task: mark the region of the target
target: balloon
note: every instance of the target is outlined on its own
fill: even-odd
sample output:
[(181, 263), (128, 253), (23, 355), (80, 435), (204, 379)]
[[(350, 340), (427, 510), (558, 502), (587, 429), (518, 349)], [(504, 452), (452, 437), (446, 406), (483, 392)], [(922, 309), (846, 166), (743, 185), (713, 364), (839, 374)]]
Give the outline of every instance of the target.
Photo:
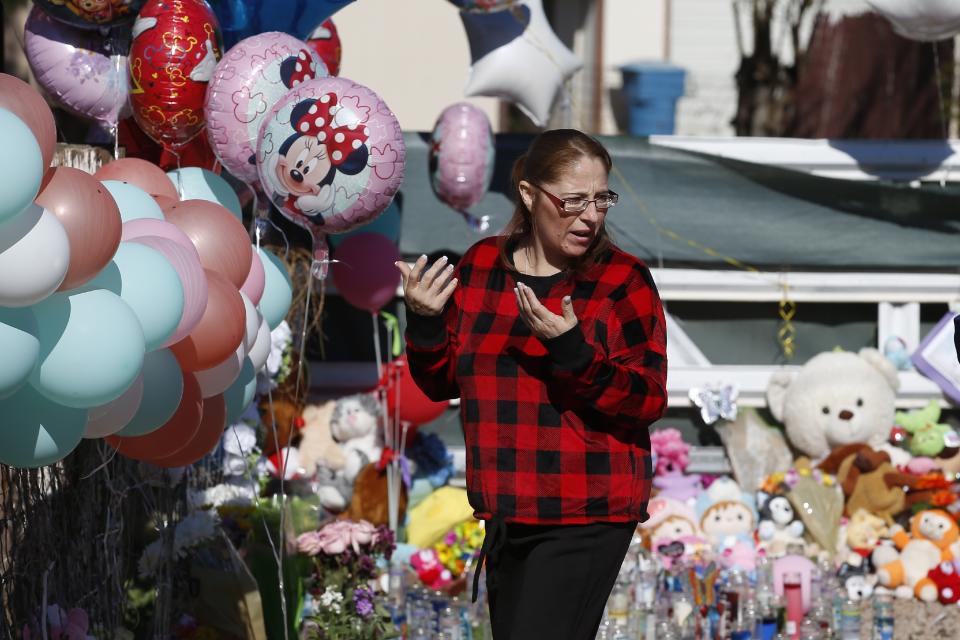
[(241, 40), (257, 34), (269, 31), (276, 31), (292, 34), (297, 37), (304, 37), (317, 25), (354, 0), (211, 0), (211, 4), (222, 26), (225, 44), (229, 48)]
[(39, 365), (31, 374), (30, 384), (51, 400), (66, 406), (85, 408), (103, 405), (117, 398), (127, 390), (139, 374), (144, 360), (144, 336), (135, 312), (116, 294), (103, 290), (58, 293), (34, 307), (40, 344)]
[(95, 31), (81, 31), (57, 21), (35, 6), (31, 11), (26, 22), (24, 36), (24, 48), (27, 60), (40, 86), (66, 108), (81, 116), (97, 120), (109, 126), (116, 126), (123, 112), (129, 108), (128, 68), (126, 59), (110, 41)]
[(151, 162), (137, 158), (128, 157), (112, 161), (100, 168), (93, 176), (101, 181), (112, 180), (128, 183), (146, 192), (155, 198), (161, 196), (179, 200), (179, 195), (175, 187), (161, 168)]
[(342, 54), (341, 41), (336, 27), (332, 19), (328, 19), (323, 22), (310, 33), (306, 40), (307, 45), (318, 54), (325, 65), (330, 76), (339, 76)]
[(88, 417), (83, 437), (90, 439), (101, 438), (116, 433), (125, 427), (136, 414), (144, 396), (144, 385), (142, 371), (130, 387), (119, 397), (111, 402), (99, 407), (93, 407), (88, 410)]
[(121, 242), (134, 241), (144, 237), (152, 237), (172, 241), (188, 251), (199, 261), (199, 254), (191, 239), (180, 228), (168, 221), (151, 218), (140, 218), (125, 222), (122, 226)]
[(44, 299), (57, 290), (67, 273), (70, 262), (70, 247), (67, 232), (55, 215), (35, 204), (31, 204), (17, 216), (0, 224), (0, 302), (0, 306), (17, 307), (30, 306)]
[(238, 288), (242, 286), (249, 272), (252, 249), (246, 229), (226, 208), (218, 204), (204, 200), (189, 200), (172, 205), (164, 213), (166, 219), (184, 231), (196, 248), (204, 268), (216, 271), (224, 276)]
[(241, 292), (246, 294), (255, 306), (259, 303), (263, 293), (265, 282), (264, 283), (265, 276), (263, 263), (257, 254), (254, 246), (251, 245), (251, 254), (250, 269), (247, 276), (241, 288)]
[(908, 39), (933, 42), (953, 37), (960, 33), (960, 5), (954, 0), (867, 0), (867, 4), (890, 21), (895, 32)]
[(147, 245), (135, 242), (127, 242), (120, 245), (112, 261), (93, 279), (83, 288), (88, 289), (104, 289), (120, 296), (135, 313), (143, 332), (146, 350), (151, 351), (166, 343), (181, 321), (185, 304), (184, 289), (177, 271), (161, 252)]
[(135, 22), (129, 57), (131, 68), (131, 103), (135, 120), (145, 133), (166, 148), (181, 148), (200, 133), (204, 125), (202, 110), (207, 84), (220, 56), (217, 20), (205, 0), (147, 0)]
[(582, 61), (562, 43), (552, 29), (545, 15), (541, 0), (518, 0), (512, 3), (512, 10), (486, 13), (460, 12), (470, 45), (472, 64), (471, 73), (465, 92), (467, 96), (489, 96), (510, 100), (528, 116), (536, 126), (545, 126), (556, 98), (564, 84), (582, 65)]
[(0, 398), (12, 394), (28, 379), (39, 358), (39, 345), (36, 320), (30, 309), (16, 309), (0, 307), (0, 351), (4, 363), (0, 367)]
[(490, 122), (482, 110), (466, 102), (460, 102), (446, 108), (440, 116), (433, 131), (429, 158), (432, 188), (439, 199), (457, 211), (465, 211), (478, 204), (489, 187), (492, 178), (495, 158), (495, 145)]
[(129, 23), (135, 18), (143, 0), (34, 0), (36, 5), (40, 6), (46, 13), (60, 21), (78, 28), (102, 30), (106, 28)]
[(259, 372), (266, 363), (271, 351), (272, 345), (271, 331), (266, 320), (261, 315), (261, 322), (258, 329), (257, 337), (254, 344), (249, 351), (247, 356), (254, 368), (254, 372)]
[(402, 221), (401, 208), (397, 202), (398, 194), (388, 208), (379, 216), (369, 223), (346, 233), (331, 235), (328, 240), (330, 246), (335, 248), (348, 238), (366, 233), (376, 233), (389, 239), (395, 244), (399, 244)]
[(183, 373), (183, 393), (179, 404), (173, 416), (159, 428), (145, 435), (129, 437), (115, 435), (107, 436), (105, 442), (127, 458), (147, 461), (157, 458), (169, 456), (183, 449), (195, 435), (201, 422), (203, 405), (199, 384), (191, 373)]
[(286, 317), (292, 302), (292, 283), (286, 265), (273, 253), (261, 247), (259, 254), (265, 273), (265, 287), (259, 305), (259, 309), (271, 330), (276, 328)]
[(208, 285), (208, 302), (201, 320), (189, 335), (171, 347), (183, 370), (192, 372), (210, 368), (220, 363), (233, 353), (242, 342), (245, 332), (244, 307), (238, 289), (223, 276), (213, 270), (205, 269)]
[(392, 417), (396, 414), (397, 395), (399, 391), (399, 416), (401, 421), (405, 421), (417, 426), (431, 422), (441, 416), (448, 406), (448, 402), (438, 402), (430, 400), (419, 388), (410, 373), (405, 358), (400, 358), (387, 365), (380, 383), (387, 388), (388, 415)]
[[(231, 211), (238, 220), (242, 222), (242, 210), (239, 198), (231, 185), (223, 178), (211, 171), (197, 167), (188, 167), (168, 172), (168, 176), (180, 194), (179, 200), (189, 200), (196, 199), (205, 200), (219, 204)], [(168, 206), (174, 204), (168, 202)]]
[(130, 183), (113, 180), (106, 180), (101, 182), (110, 193), (119, 209), (122, 222), (145, 218), (160, 220), (164, 220), (163, 212), (153, 198), (145, 191)]
[[(0, 73), (0, 108), (10, 111), (24, 122), (31, 130), (40, 149), (42, 157), (42, 170), (45, 171), (51, 164), (55, 155), (57, 138), (56, 125), (53, 114), (43, 97), (32, 87), (18, 78), (7, 74)], [(4, 136), (5, 144), (10, 144)], [(9, 146), (8, 148), (20, 148)]]
[(257, 387), (256, 373), (252, 362), (249, 357), (245, 357), (239, 376), (223, 394), (226, 405), (226, 424), (233, 424), (237, 422), (245, 410), (253, 401)]
[(246, 350), (241, 342), (235, 352), (213, 367), (195, 372), (196, 379), (200, 385), (202, 397), (207, 398), (221, 394), (229, 388), (238, 377), (242, 368)]
[(271, 110), (262, 125), (258, 144), (257, 161), (261, 184), (266, 194), (285, 217), (308, 230), (314, 238), (314, 254), (318, 260), (326, 260), (323, 234), (344, 232), (371, 221), (387, 209), (403, 178), (405, 150), (399, 123), (381, 99), (366, 87), (341, 78), (321, 78), (304, 83), (279, 101)]
[(152, 464), (166, 468), (173, 468), (191, 465), (199, 461), (208, 454), (214, 451), (222, 438), (226, 423), (226, 409), (224, 397), (220, 395), (204, 398), (202, 402), (202, 417), (196, 433), (184, 447), (170, 456), (148, 460)]
[(0, 108), (0, 133), (9, 152), (0, 155), (0, 176), (4, 176), (0, 183), (0, 223), (7, 221), (24, 211), (34, 199), (39, 191), (45, 170), (40, 148), (31, 130), (23, 120), (10, 111)]
[(230, 173), (246, 183), (253, 183), (258, 180), (255, 155), (260, 126), (269, 108), (277, 102), (291, 89), (315, 77), (328, 75), (326, 68), (318, 56), (304, 42), (284, 33), (268, 32), (246, 38), (232, 47), (218, 64), (210, 81), (204, 109), (210, 143), (219, 160)]
[(245, 328), (245, 333), (242, 344), (244, 356), (252, 347), (256, 340), (261, 322), (261, 317), (255, 306), (247, 295), (242, 290), (240, 294), (244, 304)]
[(399, 274), (394, 263), (400, 259), (399, 251), (395, 243), (381, 235), (368, 233), (351, 237), (338, 246), (335, 253), (337, 260), (330, 268), (338, 291), (351, 305), (375, 313), (396, 296), (400, 278)]
[(125, 437), (142, 436), (157, 430), (170, 420), (180, 405), (184, 390), (184, 375), (181, 371), (175, 357), (169, 349), (160, 349), (146, 354), (141, 374), (144, 388), (149, 391), (143, 397), (135, 414), (117, 434)]
[(66, 275), (59, 288), (60, 291), (76, 288), (91, 279), (110, 262), (120, 244), (121, 232), (121, 218), (118, 206), (109, 191), (96, 179), (83, 171), (67, 167), (55, 167), (47, 172), (36, 203), (57, 217), (66, 231), (70, 248), (70, 260)]
[(0, 400), (0, 415), (4, 416), (0, 429), (0, 463), (19, 468), (33, 468), (52, 464), (66, 457), (81, 441), (87, 417), (87, 410), (66, 407), (53, 402), (44, 397), (29, 385), (25, 385), (17, 393)]
[(487, 12), (503, 10), (514, 4), (515, 0), (450, 0), (451, 3), (459, 8), (463, 11), (480, 12)]

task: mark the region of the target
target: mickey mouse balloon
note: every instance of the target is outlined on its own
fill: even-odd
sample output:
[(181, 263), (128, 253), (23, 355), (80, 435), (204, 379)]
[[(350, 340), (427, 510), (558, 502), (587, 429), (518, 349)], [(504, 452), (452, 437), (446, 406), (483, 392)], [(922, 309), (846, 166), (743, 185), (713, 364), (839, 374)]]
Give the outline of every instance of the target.
[(62, 22), (84, 29), (97, 29), (114, 26), (132, 21), (135, 17), (139, 8), (143, 4), (143, 0), (34, 0), (34, 3), (52, 17)]
[(400, 125), (394, 115), (378, 95), (366, 87), (343, 78), (328, 77), (306, 82), (293, 89), (270, 111), (261, 128), (257, 149), (257, 164), (262, 187), (269, 198), (285, 217), (308, 230), (313, 236), (315, 258), (322, 264), (327, 259), (325, 234), (346, 232), (373, 220), (387, 208), (403, 180), (405, 151)]
[(129, 58), (131, 81), (131, 102), (137, 124), (153, 139), (167, 148), (180, 148), (200, 133), (204, 126), (203, 107), (208, 83), (220, 56), (218, 25), (210, 6), (203, 0), (147, 0), (133, 27), (133, 38)]

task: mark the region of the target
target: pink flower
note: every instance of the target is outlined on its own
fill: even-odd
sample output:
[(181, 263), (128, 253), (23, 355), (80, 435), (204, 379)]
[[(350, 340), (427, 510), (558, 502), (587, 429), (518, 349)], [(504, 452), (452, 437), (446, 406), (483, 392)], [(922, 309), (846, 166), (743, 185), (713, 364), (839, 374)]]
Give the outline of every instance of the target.
[(376, 528), (372, 524), (364, 520), (352, 524), (351, 541), (354, 551), (359, 553), (359, 545), (367, 546), (376, 542), (377, 534)]
[(314, 531), (302, 534), (297, 539), (298, 552), (311, 556), (317, 556), (322, 550), (322, 545), (320, 541), (320, 537), (319, 532)]

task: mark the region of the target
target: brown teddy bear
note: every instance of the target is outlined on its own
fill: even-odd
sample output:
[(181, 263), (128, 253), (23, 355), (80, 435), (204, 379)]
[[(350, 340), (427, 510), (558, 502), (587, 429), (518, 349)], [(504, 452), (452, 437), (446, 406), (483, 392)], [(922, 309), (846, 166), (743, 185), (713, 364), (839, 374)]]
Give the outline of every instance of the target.
[(905, 492), (899, 486), (889, 486), (884, 479), (887, 473), (896, 473), (896, 469), (891, 465), (889, 456), (886, 452), (876, 451), (867, 445), (855, 443), (839, 447), (819, 464), (819, 468), (828, 473), (834, 474), (846, 497), (845, 514), (849, 517), (860, 509), (881, 517), (889, 524), (893, 524), (895, 516), (902, 512), (906, 506)]
[[(379, 471), (377, 462), (365, 465), (356, 478), (350, 503), (347, 509), (337, 517), (354, 521), (365, 520), (375, 525), (389, 525), (388, 498), (388, 484), (385, 470)], [(401, 479), (401, 488), (399, 500), (399, 522), (403, 522), (407, 506), (407, 490)]]

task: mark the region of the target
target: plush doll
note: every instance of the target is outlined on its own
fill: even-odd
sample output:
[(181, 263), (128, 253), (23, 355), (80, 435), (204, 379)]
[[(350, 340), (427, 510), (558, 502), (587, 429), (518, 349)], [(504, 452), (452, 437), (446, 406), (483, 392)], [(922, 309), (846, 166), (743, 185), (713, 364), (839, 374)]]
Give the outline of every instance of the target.
[(956, 604), (960, 599), (960, 572), (957, 568), (955, 562), (943, 562), (928, 572), (928, 577), (936, 587), (938, 591), (938, 599), (940, 603), (945, 605)]
[(906, 503), (904, 491), (900, 487), (888, 485), (885, 480), (885, 474), (897, 471), (890, 463), (890, 458), (886, 451), (876, 451), (865, 444), (849, 444), (837, 448), (825, 459), (820, 463), (819, 468), (828, 473), (835, 474), (846, 498), (845, 515), (850, 516), (858, 510), (862, 509), (881, 517), (889, 524), (893, 524), (893, 518), (904, 510)]
[(436, 549), (430, 548), (419, 551), (412, 556), (410, 562), (422, 583), (428, 588), (432, 590), (437, 590), (445, 588), (453, 582), (453, 577), (451, 572), (440, 562)]
[(884, 519), (872, 514), (865, 509), (861, 508), (853, 513), (846, 527), (845, 539), (847, 547), (862, 558), (868, 558), (883, 538), (889, 537), (889, 530)]
[(895, 398), (899, 383), (897, 372), (891, 363), (876, 349), (864, 348), (857, 354), (846, 352), (824, 352), (810, 359), (797, 374), (777, 373), (772, 376), (767, 391), (769, 407), (775, 418), (784, 424), (789, 441), (803, 453), (815, 459), (823, 458), (838, 446), (854, 443), (865, 443), (875, 448), (885, 448), (895, 412)]
[(413, 477), (414, 481), (422, 478), (427, 480), (434, 490), (447, 484), (453, 474), (453, 456), (439, 437), (435, 434), (418, 431), (407, 447), (406, 454), (413, 467)]
[(769, 557), (776, 558), (787, 554), (790, 545), (805, 545), (803, 537), (805, 529), (803, 523), (797, 516), (788, 498), (783, 495), (769, 495), (761, 492), (761, 504), (759, 514), (759, 524), (757, 532), (759, 543), (759, 548), (764, 549)]
[(870, 598), (873, 594), (877, 583), (877, 576), (868, 572), (868, 567), (865, 562), (857, 566), (854, 566), (846, 564), (842, 565), (838, 573), (838, 577), (847, 593), (847, 597), (854, 602), (859, 602)]
[[(368, 465), (358, 474), (353, 485), (349, 506), (339, 517), (355, 521), (365, 520), (375, 525), (389, 525), (388, 498), (388, 485), (385, 471), (378, 470), (378, 465), (373, 463)], [(404, 521), (407, 505), (407, 492), (405, 484), (401, 481), (399, 500), (399, 523)]]
[(340, 398), (336, 403), (330, 421), (331, 434), (335, 442), (341, 445), (345, 460), (343, 471), (345, 478), (352, 483), (364, 466), (379, 460), (383, 447), (378, 419), (380, 412), (380, 407), (372, 394), (362, 393)]
[(736, 567), (745, 570), (752, 570), (755, 557), (754, 530), (757, 525), (757, 516), (754, 497), (742, 491), (739, 485), (731, 478), (721, 477), (713, 482), (696, 500), (696, 510), (700, 528), (706, 538), (720, 554), (722, 564), (725, 557), (728, 562), (735, 562)]
[(960, 549), (960, 531), (957, 524), (947, 512), (939, 510), (928, 510), (914, 515), (910, 520), (911, 534), (907, 534), (903, 529), (897, 526), (892, 529), (893, 542), (897, 547), (885, 546), (878, 547), (873, 553), (872, 559), (877, 569), (878, 582), (885, 587), (897, 590), (898, 596), (913, 594), (923, 601), (932, 602), (938, 599), (939, 591), (935, 582), (928, 577), (928, 573), (942, 562), (952, 561)]
[(887, 486), (904, 490), (906, 507), (911, 509), (927, 507), (944, 508), (950, 506), (957, 500), (957, 496), (952, 489), (952, 483), (939, 472), (934, 472), (921, 475), (916, 475), (895, 471), (891, 471), (884, 474), (884, 480)]
[(300, 430), (301, 440), (299, 445), (301, 461), (305, 469), (312, 470), (322, 467), (334, 471), (343, 470), (346, 461), (341, 446), (332, 439), (330, 422), (336, 402), (331, 400), (321, 405), (307, 405), (303, 411), (304, 427)]
[(678, 430), (671, 428), (651, 432), (650, 436), (652, 453), (655, 457), (655, 472), (653, 482), (654, 487), (658, 489), (658, 496), (675, 499), (684, 502), (695, 500), (701, 489), (701, 479), (699, 475), (685, 475), (684, 471), (689, 463), (689, 445), (683, 441), (682, 436)]
[(658, 496), (648, 502), (647, 510), (649, 519), (640, 525), (640, 529), (651, 550), (661, 558), (665, 568), (669, 569), (677, 558), (685, 556), (689, 557), (706, 549), (708, 542), (703, 536), (697, 524), (696, 513), (685, 503), (668, 497)]
[(945, 477), (954, 481), (960, 480), (960, 448), (954, 447), (942, 452), (935, 460)]
[(895, 417), (896, 424), (904, 429), (911, 435), (910, 442), (910, 451), (916, 456), (936, 457), (946, 448), (957, 446), (957, 434), (949, 424), (939, 423), (941, 411), (937, 399), (930, 401), (926, 407), (907, 412), (896, 412)]

